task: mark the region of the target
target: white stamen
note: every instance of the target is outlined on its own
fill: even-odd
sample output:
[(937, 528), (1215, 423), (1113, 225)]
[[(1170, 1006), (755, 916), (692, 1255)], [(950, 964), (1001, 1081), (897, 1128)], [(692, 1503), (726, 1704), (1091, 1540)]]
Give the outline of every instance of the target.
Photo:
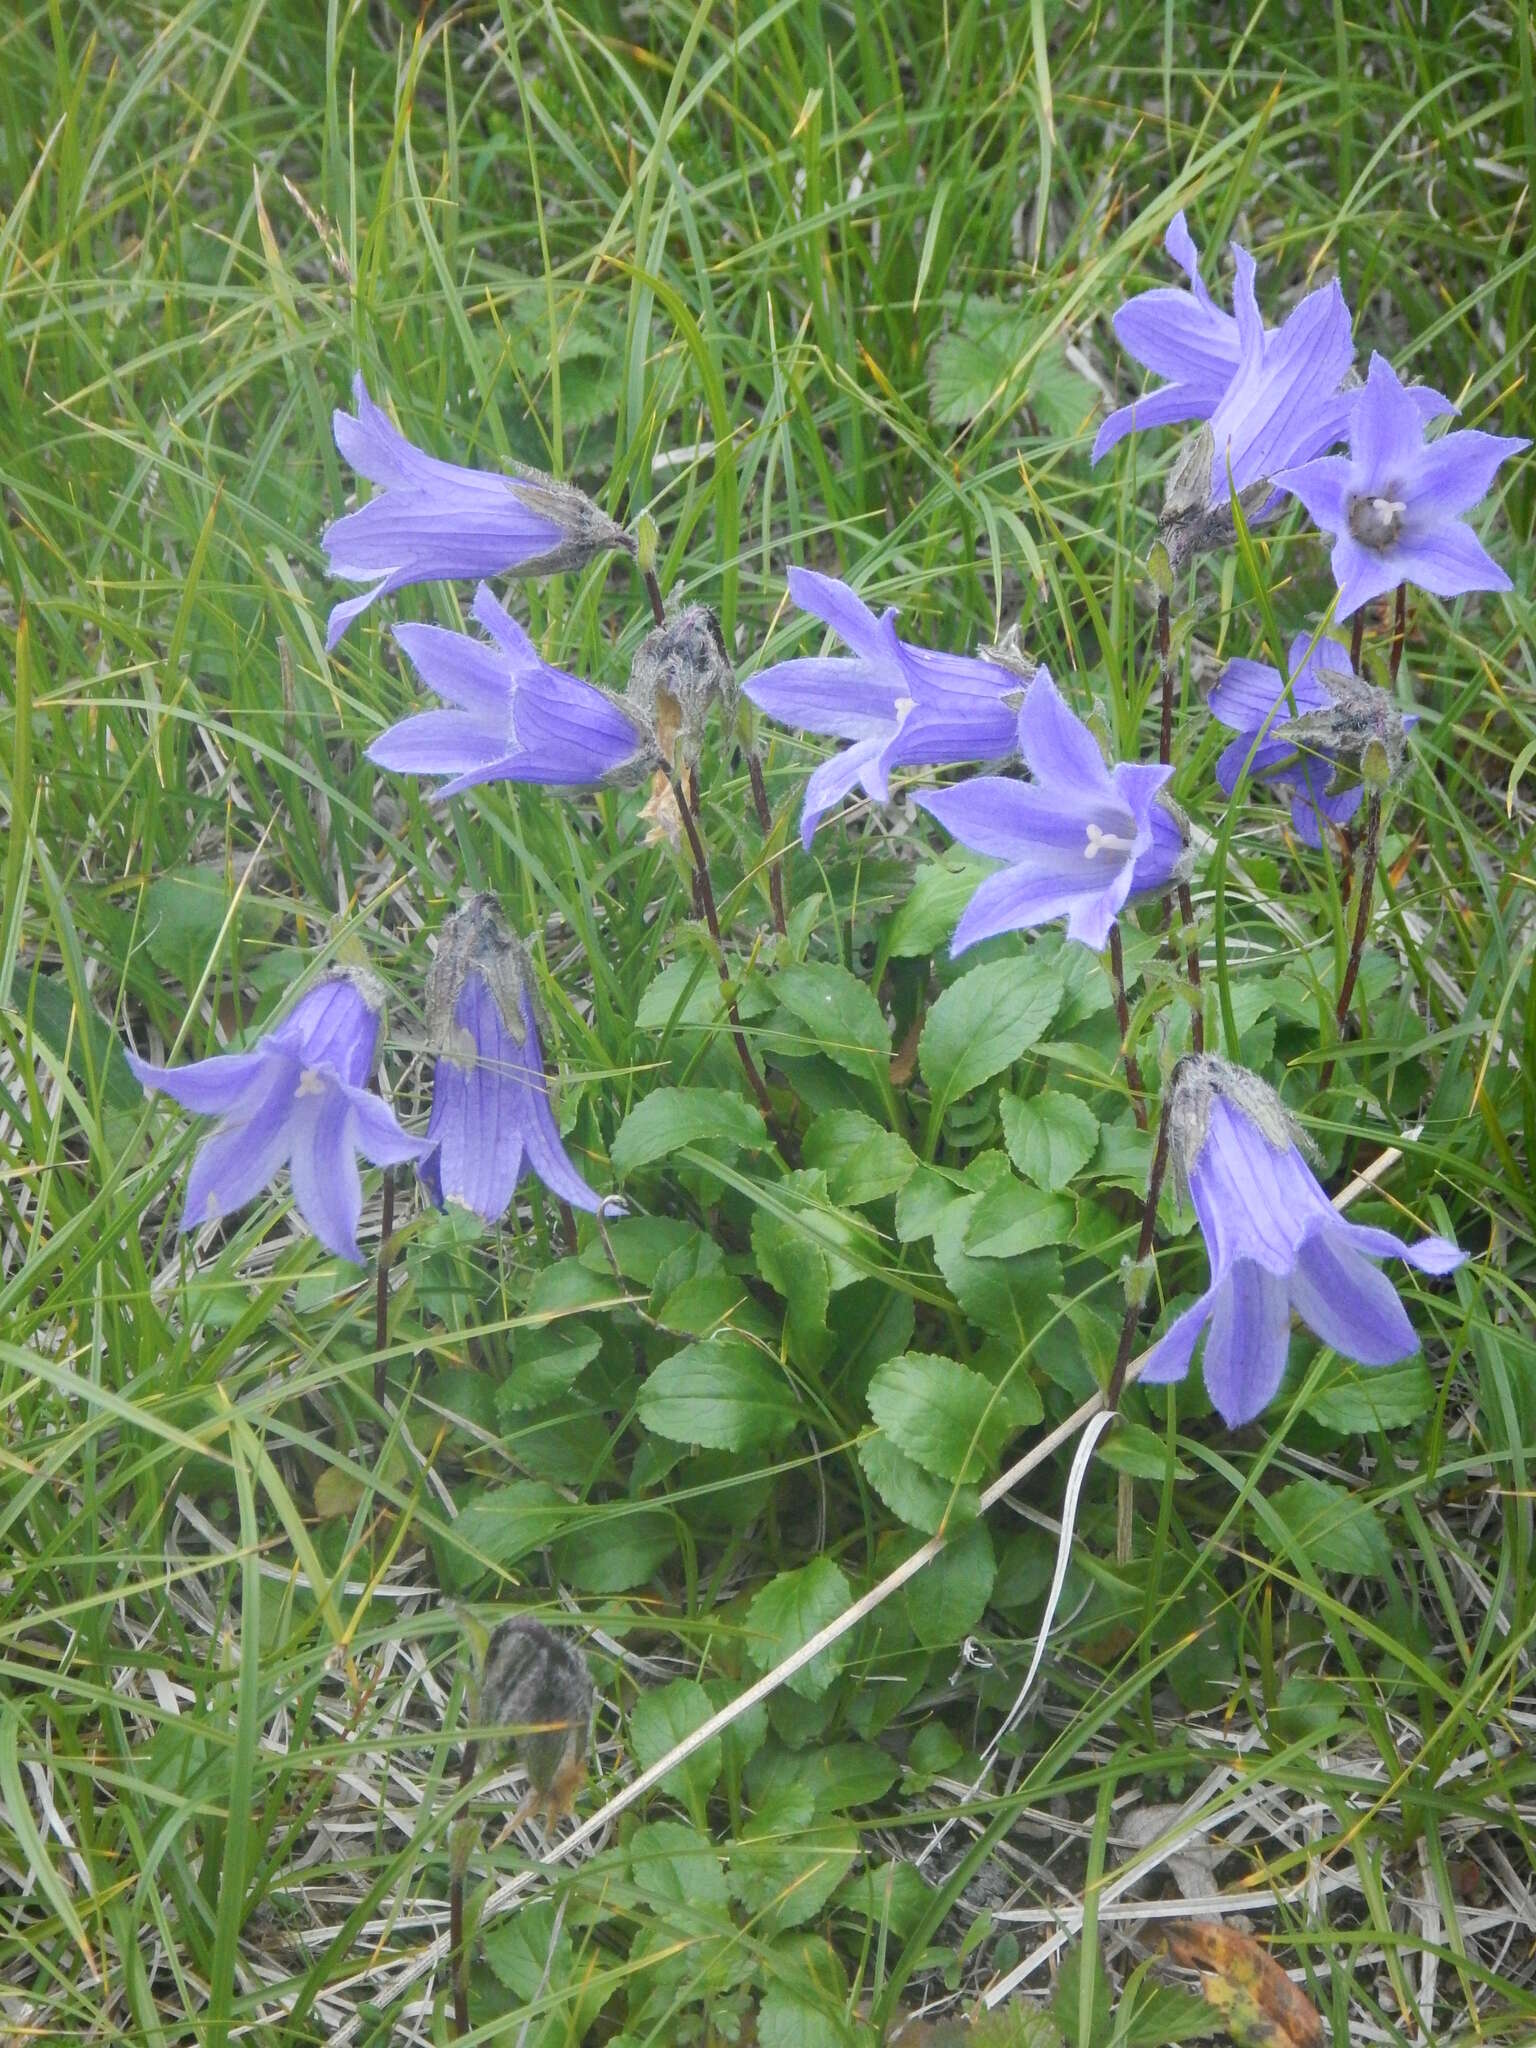
[(325, 1077), (321, 1070), (314, 1068), (307, 1068), (302, 1071), (296, 1093), (298, 1097), (317, 1096), (324, 1093), (326, 1084)]
[(1378, 496), (1372, 500), (1375, 510), (1385, 519), (1405, 515), (1408, 508), (1405, 502)]
[(1129, 853), (1133, 849), (1135, 842), (1133, 838), (1127, 838), (1107, 833), (1095, 822), (1089, 821), (1086, 828), (1086, 837), (1085, 857), (1091, 860), (1097, 857), (1101, 852), (1113, 855)]

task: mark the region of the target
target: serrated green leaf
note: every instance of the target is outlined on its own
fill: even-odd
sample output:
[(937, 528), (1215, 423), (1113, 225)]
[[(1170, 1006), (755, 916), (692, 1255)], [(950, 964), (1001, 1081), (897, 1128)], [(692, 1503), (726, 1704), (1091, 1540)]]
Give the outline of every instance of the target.
[(829, 1197), (836, 1203), (853, 1205), (874, 1201), (899, 1192), (917, 1169), (917, 1158), (900, 1134), (886, 1129), (861, 1110), (834, 1110), (817, 1117), (807, 1133), (802, 1150), (804, 1165), (825, 1173)]
[(1066, 1243), (1073, 1235), (1076, 1212), (1073, 1202), (1011, 1179), (1000, 1182), (981, 1197), (969, 1219), (964, 1244), (965, 1253), (974, 1258), (1011, 1258), (1045, 1246)]
[(1039, 965), (1027, 956), (989, 962), (969, 971), (941, 995), (928, 1015), (919, 1046), (919, 1065), (930, 1092), (933, 1117), (940, 1118), (951, 1103), (1004, 1070), (1040, 1039), (1052, 1021), (1061, 998), (1061, 978), (1053, 966)]
[(922, 957), (927, 955), (951, 936), (967, 903), (984, 877), (996, 864), (973, 859), (958, 853), (949, 853), (920, 867), (911, 886), (892, 918), (886, 949), (890, 958)]
[[(705, 1724), (714, 1710), (702, 1686), (692, 1679), (680, 1678), (640, 1694), (630, 1714), (629, 1744), (641, 1769), (649, 1769), (677, 1743)], [(663, 1790), (684, 1802), (698, 1828), (704, 1827), (708, 1798), (720, 1774), (722, 1759), (721, 1742), (716, 1736), (677, 1766), (661, 1781)]]
[(625, 1119), (612, 1145), (611, 1162), (615, 1174), (621, 1178), (683, 1147), (713, 1141), (735, 1148), (757, 1148), (766, 1143), (766, 1131), (760, 1110), (738, 1096), (714, 1089), (661, 1087), (642, 1099)]
[(565, 1392), (597, 1356), (602, 1345), (598, 1335), (573, 1319), (552, 1325), (511, 1333), (512, 1368), (497, 1388), (495, 1398), (498, 1417), (503, 1422), (520, 1411), (541, 1406)]
[(713, 1449), (739, 1451), (765, 1445), (792, 1428), (797, 1418), (794, 1396), (783, 1376), (772, 1369), (757, 1349), (740, 1339), (719, 1335), (689, 1346), (660, 1363), (650, 1374), (637, 1397), (637, 1412), (644, 1427), (669, 1440)]
[(1018, 305), (977, 294), (967, 300), (953, 324), (931, 346), (927, 366), (931, 418), (937, 426), (964, 427), (993, 405), (1005, 412), (1023, 389), (1018, 365), (1030, 339), (1035, 317)]
[(929, 1474), (881, 1429), (861, 1438), (858, 1449), (860, 1464), (871, 1486), (889, 1509), (910, 1526), (929, 1536), (947, 1523), (953, 1525), (974, 1518), (978, 1508), (978, 1492), (974, 1486), (958, 1486)]
[(1037, 1186), (1052, 1193), (1062, 1190), (1093, 1156), (1099, 1140), (1099, 1121), (1081, 1099), (1051, 1088), (1028, 1100), (1004, 1091), (998, 1101), (1007, 1152), (1018, 1171)]
[(1011, 1428), (1003, 1406), (990, 1382), (966, 1366), (938, 1355), (909, 1352), (878, 1367), (867, 1393), (871, 1414), (893, 1446), (938, 1480), (972, 1483), (990, 1466)]
[(1434, 1410), (1437, 1392), (1435, 1378), (1420, 1360), (1396, 1366), (1368, 1368), (1342, 1363), (1338, 1375), (1309, 1400), (1306, 1412), (1323, 1427), (1337, 1434), (1366, 1433), (1376, 1429), (1409, 1427), (1426, 1420)]
[(1270, 1498), (1269, 1506), (1289, 1532), (1296, 1552), (1318, 1568), (1351, 1575), (1385, 1579), (1392, 1577), (1393, 1549), (1376, 1510), (1342, 1486), (1306, 1477), (1292, 1482)]
[[(806, 1031), (808, 1038), (807, 1050), (814, 1048), (859, 1079), (874, 1079), (890, 1058), (890, 1028), (871, 989), (839, 965), (827, 962), (792, 963), (773, 976), (771, 991)], [(793, 1052), (800, 1048), (786, 1045), (783, 1050)]]
[[(746, 1654), (755, 1667), (763, 1671), (782, 1661), (834, 1620), (850, 1604), (851, 1594), (845, 1575), (831, 1559), (821, 1555), (803, 1567), (780, 1573), (758, 1592), (748, 1608), (746, 1619)], [(806, 1700), (818, 1700), (836, 1677), (847, 1655), (847, 1639), (842, 1637), (785, 1682)]]
[(951, 1537), (940, 1554), (910, 1581), (905, 1590), (907, 1613), (916, 1639), (929, 1649), (957, 1644), (981, 1622), (996, 1577), (996, 1561), (990, 1533), (984, 1521), (975, 1520)]
[(725, 1916), (730, 1898), (720, 1856), (705, 1833), (680, 1821), (663, 1819), (636, 1827), (626, 1846), (631, 1877), (642, 1894), (659, 1908), (665, 1908), (669, 1920), (681, 1912), (690, 1931), (697, 1920)]
[(632, 1509), (627, 1507), (596, 1515), (558, 1537), (551, 1546), (551, 1561), (558, 1580), (584, 1592), (611, 1596), (646, 1584), (679, 1546), (676, 1520), (662, 1509)]

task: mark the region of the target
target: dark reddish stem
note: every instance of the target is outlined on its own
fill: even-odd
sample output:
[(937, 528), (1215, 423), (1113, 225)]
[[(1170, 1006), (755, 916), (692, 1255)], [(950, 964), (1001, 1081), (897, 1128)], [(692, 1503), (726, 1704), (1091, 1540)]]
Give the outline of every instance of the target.
[[(1383, 806), (1381, 792), (1373, 789), (1368, 800), (1366, 826), (1362, 847), (1356, 913), (1349, 956), (1336, 1002), (1335, 1021), (1337, 1037), (1343, 1038), (1357, 981), (1369, 924), (1380, 848)], [(1324, 1068), (1319, 1085), (1325, 1089), (1332, 1077), (1334, 1062), (1331, 1058)]]
[(1365, 624), (1365, 611), (1363, 607), (1355, 612), (1351, 628), (1350, 659), (1352, 670), (1357, 676), (1360, 672)]
[(381, 1222), (381, 1233), (377, 1256), (375, 1291), (374, 1365), (373, 1390), (376, 1405), (382, 1408), (386, 1389), (386, 1356), (388, 1345), (389, 1276), (391, 1263), (395, 1189), (393, 1168), (386, 1166), (383, 1170)]
[(717, 968), (722, 985), (727, 989), (726, 1009), (738, 1058), (782, 1152), (784, 1143), (766, 1085), (754, 1061), (744, 1036), (734, 995), (729, 993), (730, 971), (725, 958), (721, 930), (705, 852), (694, 815), (679, 777), (674, 773), (670, 779), (681, 822), (688, 841), (708, 929), (714, 943)]
[[(1171, 1089), (1165, 1092), (1138, 1239), (1136, 1265), (1142, 1265), (1151, 1253), (1162, 1186), (1166, 1175), (1169, 1146), (1169, 1115), (1172, 1093)], [(1105, 1406), (1112, 1410), (1117, 1407), (1134, 1347), (1143, 1300), (1133, 1296), (1127, 1304), (1115, 1361), (1105, 1395)]]
[(1406, 585), (1400, 582), (1395, 593), (1393, 634), (1389, 662), (1389, 687), (1395, 687), (1399, 672), (1406, 640), (1407, 620)]
[(1157, 642), (1161, 679), (1161, 708), (1159, 754), (1159, 764), (1168, 765), (1172, 760), (1173, 704), (1174, 687), (1171, 653), (1171, 621), (1170, 598), (1160, 594), (1157, 612)]
[(660, 585), (654, 570), (647, 568), (642, 571), (642, 577), (653, 615), (654, 623), (659, 626), (665, 624), (665, 609)]
[(1143, 1080), (1138, 1063), (1129, 1043), (1130, 1019), (1126, 993), (1122, 942), (1119, 924), (1111, 923), (1109, 934), (1109, 947), (1112, 986), (1121, 1039), (1121, 1049), (1134, 1112), (1139, 1128), (1146, 1129), (1148, 1121)]
[[(755, 811), (766, 849), (772, 837), (773, 821), (764, 779), (761, 759), (754, 745), (748, 750), (747, 761)], [(788, 934), (781, 874), (781, 857), (775, 854), (768, 857), (768, 883), (775, 928), (780, 936)]]

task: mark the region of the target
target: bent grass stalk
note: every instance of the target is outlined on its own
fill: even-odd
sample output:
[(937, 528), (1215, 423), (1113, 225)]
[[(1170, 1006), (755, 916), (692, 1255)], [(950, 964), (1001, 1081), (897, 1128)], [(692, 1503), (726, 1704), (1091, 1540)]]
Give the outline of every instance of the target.
[[(943, 1552), (951, 1538), (942, 1529), (817, 1633), (647, 1767), (529, 1867), (503, 1883), (486, 1899), (481, 1924), (527, 1893), (549, 1869), (569, 1861), (675, 1769), (859, 1625)], [(1036, 1443), (981, 1493), (977, 1513), (985, 1514), (1024, 1479), (1110, 1407), (1107, 1390), (1091, 1397)], [(451, 1934), (438, 1935), (407, 1963), (387, 1994), (397, 1999), (411, 1984), (439, 1968), (451, 1947)], [(1386, 1150), (1332, 1199), (1334, 1208), (1342, 1210), (1379, 1180), (1403, 1156), (1399, 1147)], [(1137, 1379), (1143, 1359), (1137, 1358), (1120, 1375), (1117, 1392)], [(335, 2035), (335, 2048), (347, 2048), (359, 2023), (349, 2023)]]

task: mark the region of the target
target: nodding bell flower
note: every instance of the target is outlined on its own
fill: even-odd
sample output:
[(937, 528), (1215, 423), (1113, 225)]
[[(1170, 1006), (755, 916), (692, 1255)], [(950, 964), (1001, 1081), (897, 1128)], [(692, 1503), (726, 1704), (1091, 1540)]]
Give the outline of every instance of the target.
[(954, 933), (953, 954), (1004, 931), (1028, 929), (1066, 917), (1068, 936), (1097, 950), (1103, 947), (1118, 913), (1131, 896), (1167, 888), (1182, 872), (1186, 835), (1182, 819), (1159, 794), (1173, 771), (1167, 766), (1122, 763), (1107, 767), (1095, 736), (1066, 704), (1043, 665), (1027, 688), (1018, 716), (1018, 746), (1034, 780), (1028, 783), (997, 776), (974, 777), (947, 789), (919, 792), (914, 799), (964, 845), (1007, 864), (977, 887)]
[(579, 567), (609, 550), (635, 551), (635, 541), (576, 488), (521, 465), (509, 473), (488, 472), (430, 457), (408, 441), (370, 396), (360, 374), (353, 385), (356, 416), (338, 410), (332, 415), (336, 448), (358, 473), (380, 488), (372, 501), (331, 524), (323, 538), (332, 577), (373, 584), (364, 594), (336, 605), (330, 616), (326, 645), (333, 650), (351, 622), (384, 594), (426, 580), (472, 580), (495, 575), (542, 576)]
[[(1340, 620), (1404, 582), (1446, 598), (1483, 590), (1510, 590), (1510, 578), (1483, 546), (1464, 516), (1486, 495), (1502, 462), (1530, 445), (1527, 439), (1456, 429), (1426, 443), (1424, 392), (1404, 386), (1385, 359), (1373, 354), (1364, 389), (1353, 396), (1348, 457), (1326, 456), (1283, 470), (1276, 483), (1299, 498), (1317, 524), (1334, 537), (1331, 563), (1340, 594), (1334, 616)], [(1437, 411), (1447, 411), (1449, 402), (1431, 393)]]
[(762, 712), (786, 725), (851, 741), (847, 748), (820, 765), (807, 781), (801, 839), (807, 849), (824, 814), (858, 785), (878, 803), (889, 799), (889, 772), (896, 767), (946, 765), (1003, 758), (1014, 749), (1018, 679), (1007, 667), (971, 656), (954, 656), (915, 648), (896, 637), (894, 609), (877, 618), (845, 583), (802, 568), (791, 568), (787, 580), (796, 605), (827, 623), (853, 654), (800, 657), (777, 663), (746, 681), (741, 690)]
[(529, 1168), (553, 1195), (588, 1213), (622, 1214), (623, 1203), (594, 1194), (572, 1165), (555, 1126), (543, 1061), (531, 963), (524, 947), (505, 924), (492, 898), (481, 894), (445, 924), (429, 974), (427, 1000), (429, 1046), (436, 1056), (423, 1183), (436, 1204), (458, 1203), (492, 1224), (504, 1214), (525, 1171)]
[(433, 792), (436, 801), (488, 782), (503, 780), (578, 788), (638, 778), (653, 757), (649, 740), (625, 709), (601, 690), (545, 662), (529, 637), (485, 585), (479, 586), (472, 614), (495, 644), (430, 624), (396, 626), (393, 635), (428, 687), (456, 708), (412, 714), (381, 733), (367, 749), (367, 757), (378, 765), (398, 772), (449, 777)]
[(1238, 735), (1216, 761), (1216, 778), (1222, 790), (1230, 798), (1246, 763), (1249, 777), (1290, 793), (1292, 823), (1299, 838), (1311, 847), (1321, 846), (1321, 822), (1343, 825), (1356, 813), (1363, 792), (1360, 783), (1334, 790), (1340, 764), (1353, 763), (1372, 781), (1390, 780), (1402, 764), (1405, 734), (1416, 721), (1387, 695), (1354, 675), (1345, 651), (1329, 638), (1314, 641), (1304, 632), (1293, 639), (1288, 658), (1293, 714), (1279, 670), (1260, 662), (1238, 658), (1228, 663), (1208, 700), (1212, 716)]
[(1428, 1274), (1448, 1274), (1466, 1256), (1451, 1240), (1431, 1235), (1411, 1245), (1386, 1230), (1348, 1223), (1331, 1204), (1304, 1157), (1301, 1136), (1275, 1091), (1250, 1072), (1209, 1054), (1187, 1057), (1175, 1071), (1169, 1108), (1170, 1161), (1196, 1212), (1210, 1261), (1210, 1286), (1153, 1345), (1140, 1376), (1143, 1383), (1161, 1384), (1185, 1378), (1201, 1333), (1205, 1336), (1203, 1367), (1207, 1395), (1227, 1423), (1233, 1427), (1256, 1418), (1277, 1392), (1286, 1366), (1292, 1313), (1338, 1354), (1370, 1367), (1395, 1363), (1416, 1353), (1420, 1343), (1396, 1290), (1374, 1261), (1398, 1257)]
[(385, 1166), (423, 1158), (428, 1146), (405, 1133), (381, 1098), (367, 1091), (381, 1033), (382, 990), (370, 975), (341, 973), (318, 984), (248, 1052), (220, 1055), (176, 1068), (158, 1068), (128, 1052), (129, 1065), (144, 1089), (163, 1091), (192, 1113), (218, 1116), (219, 1122), (195, 1155), (187, 1186), (181, 1231), (219, 1220), (250, 1203), (288, 1165), (296, 1208), (313, 1235), (335, 1255), (361, 1263), (356, 1234), (363, 1203), (357, 1156)]
[(727, 722), (735, 716), (738, 689), (717, 614), (707, 606), (693, 604), (647, 634), (634, 657), (625, 701), (639, 723), (654, 736), (657, 749), (669, 766), (684, 767), (698, 762), (710, 706), (717, 701)]

